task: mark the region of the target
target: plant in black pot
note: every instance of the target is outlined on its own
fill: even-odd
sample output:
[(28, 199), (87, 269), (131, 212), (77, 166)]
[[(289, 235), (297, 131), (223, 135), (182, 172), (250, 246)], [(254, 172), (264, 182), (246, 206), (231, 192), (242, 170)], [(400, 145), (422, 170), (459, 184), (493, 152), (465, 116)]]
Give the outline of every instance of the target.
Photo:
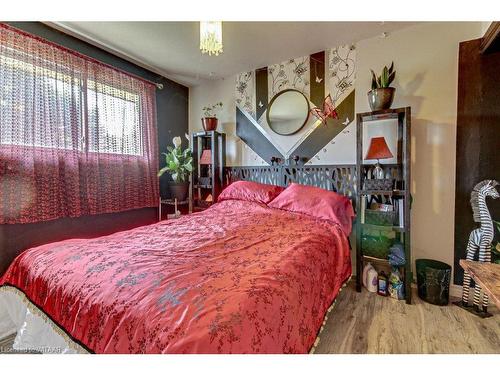
[[(173, 140), (174, 147), (169, 146), (167, 147), (168, 153), (163, 153), (165, 156), (166, 166), (161, 169), (158, 173), (158, 177), (162, 176), (165, 172), (169, 172), (173, 180), (169, 185), (172, 198), (181, 201), (185, 201), (189, 194), (189, 175), (193, 169), (193, 161), (191, 151), (189, 147), (182, 151), (182, 142), (181, 137), (174, 137)], [(188, 136), (185, 137), (189, 140)]]
[(389, 109), (393, 101), (395, 90), (395, 88), (389, 86), (393, 81), (395, 77), (396, 72), (394, 70), (394, 63), (392, 62), (390, 67), (384, 66), (383, 70), (381, 75), (377, 77), (374, 71), (371, 69), (372, 77), (372, 89), (368, 93), (368, 98), (369, 104), (372, 110), (373, 111)]
[(214, 131), (217, 129), (218, 121), (216, 113), (216, 110), (221, 109), (222, 109), (223, 105), (223, 102), (219, 102), (211, 106), (201, 108), (204, 112), (204, 116), (202, 119), (202, 124), (205, 131)]

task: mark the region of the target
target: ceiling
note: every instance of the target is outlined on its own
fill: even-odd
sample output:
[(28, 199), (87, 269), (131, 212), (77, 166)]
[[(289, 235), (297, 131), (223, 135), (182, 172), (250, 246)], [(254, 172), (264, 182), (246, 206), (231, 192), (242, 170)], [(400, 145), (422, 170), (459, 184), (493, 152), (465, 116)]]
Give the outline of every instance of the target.
[(51, 26), (98, 46), (180, 83), (190, 86), (194, 86), (206, 80), (224, 78), (246, 70), (251, 70), (285, 60), (289, 58), (307, 55), (339, 45), (353, 43), (363, 39), (382, 35), (415, 24), (406, 22), (223, 22), (223, 37), (224, 53), (218, 57), (202, 55), (199, 49), (199, 22), (51, 22)]

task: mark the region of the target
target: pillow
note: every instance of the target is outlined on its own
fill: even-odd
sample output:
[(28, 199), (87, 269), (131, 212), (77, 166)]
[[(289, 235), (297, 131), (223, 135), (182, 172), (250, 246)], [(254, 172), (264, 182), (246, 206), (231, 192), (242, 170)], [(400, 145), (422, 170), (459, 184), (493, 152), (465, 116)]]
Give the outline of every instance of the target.
[(352, 229), (352, 218), (355, 216), (351, 201), (346, 197), (337, 193), (312, 186), (307, 186), (293, 183), (288, 187), (268, 205), (270, 207), (308, 215), (313, 217), (330, 221), (339, 225), (348, 237)]
[(268, 203), (278, 196), (284, 189), (283, 187), (258, 183), (250, 181), (236, 181), (223, 190), (218, 199), (219, 202), (225, 200), (241, 200), (266, 204)]

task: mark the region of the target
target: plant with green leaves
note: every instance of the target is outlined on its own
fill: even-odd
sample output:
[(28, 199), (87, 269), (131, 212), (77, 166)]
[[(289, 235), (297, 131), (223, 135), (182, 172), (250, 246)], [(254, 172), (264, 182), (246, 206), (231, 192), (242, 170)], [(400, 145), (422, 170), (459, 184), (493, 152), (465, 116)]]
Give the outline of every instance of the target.
[(372, 89), (384, 88), (388, 88), (393, 81), (395, 77), (396, 72), (394, 70), (394, 63), (392, 62), (389, 68), (385, 65), (383, 69), (381, 75), (377, 77), (374, 71), (372, 70), (371, 69), (372, 77)]
[[(187, 181), (189, 175), (193, 170), (193, 160), (191, 151), (189, 147), (184, 150), (183, 151), (181, 146), (182, 142), (181, 137), (174, 137), (173, 140), (174, 147), (169, 146), (167, 147), (168, 153), (161, 153), (165, 156), (166, 166), (160, 169), (158, 173), (158, 177), (162, 176), (165, 172), (169, 172), (173, 180), (178, 183)], [(189, 137), (187, 134), (186, 137), (189, 143)]]
[(207, 106), (202, 108), (202, 109), (204, 112), (204, 116), (207, 118), (217, 118), (217, 115), (215, 111), (218, 109), (222, 109), (223, 105), (222, 101), (217, 103), (211, 106)]

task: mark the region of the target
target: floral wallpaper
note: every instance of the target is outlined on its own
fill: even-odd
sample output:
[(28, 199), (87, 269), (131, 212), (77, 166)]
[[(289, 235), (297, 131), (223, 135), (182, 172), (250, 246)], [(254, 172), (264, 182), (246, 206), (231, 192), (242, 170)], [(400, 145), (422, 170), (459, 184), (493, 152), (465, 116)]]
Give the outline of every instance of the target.
[(254, 81), (255, 83), (254, 74), (253, 70), (249, 72), (244, 72), (237, 75), (236, 82), (236, 102), (238, 106), (243, 109), (255, 119), (255, 88)]
[(309, 73), (310, 65), (309, 56), (303, 56), (305, 57), (296, 58), (277, 64), (272, 65), (268, 67), (268, 85), (269, 101), (278, 93), (286, 89), (297, 89), (309, 97), (310, 91)]
[(338, 106), (341, 101), (351, 92), (354, 86), (356, 66), (355, 61), (355, 55), (356, 53), (354, 45), (346, 45), (330, 49), (328, 55), (328, 70), (327, 74), (329, 81), (327, 87), (327, 93), (329, 90), (335, 106)]
[[(326, 50), (326, 55), (325, 90), (326, 94), (330, 93), (335, 105), (337, 107), (354, 88), (356, 67), (356, 50), (354, 45), (344, 45)], [(283, 90), (293, 88), (298, 90), (310, 98), (310, 56), (303, 56), (268, 66), (268, 99), (269, 101), (278, 93)], [(262, 106), (268, 103), (256, 103), (255, 90), (255, 71), (239, 73), (236, 78), (236, 102), (239, 107), (243, 109), (256, 120), (256, 106)], [(319, 74), (312, 74), (317, 78)]]
[[(356, 70), (356, 45), (342, 45), (324, 51), (324, 64), (310, 63), (314, 55), (293, 58), (280, 63), (267, 66), (267, 87), (265, 87), (265, 74), (262, 81), (259, 76), (263, 69), (238, 74), (236, 80), (236, 102), (239, 108), (243, 110), (254, 120), (254, 125), (260, 125), (260, 130), (267, 129), (267, 122), (264, 110), (276, 94), (287, 89), (294, 89), (299, 90), (311, 101), (311, 93), (316, 94), (319, 85), (324, 85), (324, 96), (330, 94), (334, 103), (335, 107), (339, 107), (350, 95), (354, 95)], [(355, 118), (353, 114), (339, 119), (338, 129), (339, 133), (332, 137), (328, 134), (329, 139), (321, 139), (324, 144), (311, 146), (318, 152), (311, 156), (307, 164), (344, 163), (352, 162), (348, 157), (355, 148)], [(265, 130), (262, 136), (268, 139), (280, 152), (288, 153), (306, 142), (318, 142), (317, 138), (308, 137), (315, 129), (319, 129), (316, 122), (311, 121), (304, 128), (303, 137), (291, 142), (289, 137), (278, 136)], [(252, 150), (243, 140), (245, 160), (241, 160), (242, 165), (261, 165), (268, 164), (257, 155), (257, 150)], [(350, 112), (354, 113), (354, 104), (351, 105)], [(261, 93), (267, 89), (267, 96)], [(310, 103), (313, 108), (318, 103)], [(320, 69), (325, 71), (314, 71)], [(259, 112), (259, 118), (256, 117)]]

